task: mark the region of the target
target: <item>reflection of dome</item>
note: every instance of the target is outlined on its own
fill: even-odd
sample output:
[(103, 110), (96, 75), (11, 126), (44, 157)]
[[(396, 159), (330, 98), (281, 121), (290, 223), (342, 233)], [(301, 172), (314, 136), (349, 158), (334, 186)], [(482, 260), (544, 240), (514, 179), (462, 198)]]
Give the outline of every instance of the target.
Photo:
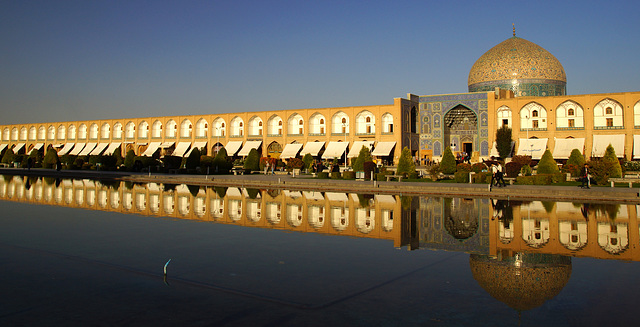
[(519, 253), (515, 257), (499, 261), (483, 255), (470, 255), (470, 265), (473, 276), (482, 288), (486, 290), (491, 296), (517, 310), (529, 310), (541, 306), (544, 302), (557, 296), (569, 280), (571, 273), (571, 258), (557, 255)]
[(444, 226), (450, 235), (459, 240), (464, 240), (473, 236), (477, 231), (479, 226), (478, 219), (478, 212), (474, 202), (475, 201), (447, 199), (445, 202), (445, 208), (444, 212), (445, 216), (444, 222)]
[(561, 63), (550, 53), (536, 44), (515, 36), (514, 30), (514, 36), (495, 46), (485, 53), (475, 62), (470, 71), (468, 81), (469, 92), (493, 91), (496, 87), (513, 90), (516, 96), (549, 96), (566, 94), (566, 75)]

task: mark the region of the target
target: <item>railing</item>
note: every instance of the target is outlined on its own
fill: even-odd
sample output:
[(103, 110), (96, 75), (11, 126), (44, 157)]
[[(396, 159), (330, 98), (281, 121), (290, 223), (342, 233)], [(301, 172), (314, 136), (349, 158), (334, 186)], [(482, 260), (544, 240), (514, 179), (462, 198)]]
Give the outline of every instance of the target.
[(624, 129), (624, 126), (594, 126), (594, 129), (597, 130), (613, 130)]

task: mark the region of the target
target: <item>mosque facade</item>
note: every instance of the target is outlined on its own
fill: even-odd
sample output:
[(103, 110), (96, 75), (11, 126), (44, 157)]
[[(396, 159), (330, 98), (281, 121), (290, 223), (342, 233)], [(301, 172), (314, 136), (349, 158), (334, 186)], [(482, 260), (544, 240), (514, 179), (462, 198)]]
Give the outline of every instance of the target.
[(166, 155), (187, 156), (193, 148), (200, 148), (211, 154), (224, 146), (230, 156), (247, 156), (250, 149), (257, 148), (262, 155), (285, 159), (302, 156), (307, 153), (326, 160), (338, 159), (342, 162), (356, 157), (363, 144), (371, 149), (373, 155), (389, 165), (397, 164), (402, 148), (407, 147), (416, 158), (437, 160), (443, 155), (445, 147), (449, 147), (456, 153), (469, 153), (473, 161), (496, 156), (495, 131), (505, 125), (511, 128), (514, 142), (513, 154), (526, 155), (539, 159), (546, 149), (551, 150), (555, 159), (567, 159), (572, 149), (581, 149), (586, 158), (601, 157), (609, 144), (613, 145), (617, 156), (640, 160), (640, 92), (566, 95), (566, 74), (559, 60), (537, 44), (515, 36), (515, 30), (513, 36), (487, 51), (473, 64), (468, 77), (468, 92), (436, 95), (421, 95), (407, 94), (406, 98), (394, 98), (392, 104), (364, 106), (198, 115), (0, 125), (0, 150), (13, 149), (14, 153), (29, 153), (34, 149), (56, 148), (59, 154), (86, 155), (107, 155), (120, 148), (123, 154), (132, 149), (137, 155), (158, 156)]

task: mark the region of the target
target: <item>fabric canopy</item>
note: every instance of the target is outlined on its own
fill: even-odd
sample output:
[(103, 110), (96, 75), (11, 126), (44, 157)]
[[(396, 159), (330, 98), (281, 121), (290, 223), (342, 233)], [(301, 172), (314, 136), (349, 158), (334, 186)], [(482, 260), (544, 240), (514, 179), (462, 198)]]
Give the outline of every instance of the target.
[(375, 156), (386, 156), (390, 155), (391, 152), (395, 146), (396, 142), (392, 142), (378, 142), (373, 151), (371, 154)]
[(110, 144), (108, 143), (99, 143), (96, 147), (89, 155), (100, 155), (105, 148)]
[(147, 148), (141, 155), (144, 156), (152, 156), (157, 150), (161, 144), (161, 142), (151, 142), (149, 146)]
[(347, 156), (349, 158), (353, 158), (358, 157), (359, 153), (363, 146), (365, 146), (371, 151), (374, 141), (355, 141), (352, 146)]
[(553, 152), (553, 159), (568, 159), (573, 149), (578, 149), (582, 155), (584, 149), (584, 145), (585, 139), (583, 138), (555, 138), (555, 144)]
[(113, 142), (115, 143), (111, 143), (107, 149), (103, 154), (104, 155), (112, 155), (115, 151), (121, 144), (120, 142)]
[(179, 142), (181, 143), (177, 143), (177, 144), (174, 151), (173, 150), (172, 156), (183, 157), (186, 152), (190, 146), (191, 144), (191, 142)]
[(302, 150), (301, 149), (300, 155), (303, 156), (308, 153), (312, 155), (313, 156), (317, 156), (324, 145), (325, 142), (307, 142)]
[(227, 155), (230, 156), (235, 156), (235, 155), (242, 146), (243, 142), (241, 141), (229, 141), (225, 147), (224, 147), (227, 152)]
[(203, 142), (195, 142), (193, 145), (185, 155), (186, 156), (188, 157), (195, 148), (196, 150), (196, 148), (200, 150), (200, 149), (205, 147), (207, 146), (207, 142), (205, 141)]
[(344, 202), (348, 201), (348, 197), (346, 193), (342, 193), (326, 192), (325, 195), (326, 197), (329, 201)]
[(97, 143), (87, 143), (85, 147), (83, 149), (78, 155), (81, 156), (85, 156), (90, 154), (93, 149), (97, 146)]
[(238, 156), (247, 156), (251, 150), (251, 149), (255, 149), (259, 148), (262, 142), (263, 141), (246, 141), (242, 149), (238, 152)]
[(374, 200), (378, 203), (395, 204), (396, 202), (396, 200), (394, 196), (392, 195), (385, 195), (378, 194), (374, 195)]
[(18, 152), (24, 147), (25, 143), (19, 143), (13, 148), (13, 152), (16, 153)]
[(538, 139), (519, 139), (519, 145), (518, 150), (516, 154), (521, 155), (531, 156), (532, 159), (539, 160), (542, 156), (546, 150), (546, 147), (548, 140), (547, 138), (542, 138)]
[(296, 157), (296, 156), (302, 147), (303, 145), (299, 143), (294, 143), (292, 144), (286, 144), (281, 154), (280, 155), (280, 159), (287, 159)]
[(610, 143), (612, 145), (615, 151), (617, 157), (623, 157), (624, 153), (625, 134), (617, 134), (615, 135), (593, 135), (593, 143), (592, 152), (591, 156), (596, 157), (603, 157), (607, 147)]
[(640, 135), (634, 135), (633, 150), (633, 159), (640, 159)]
[(38, 150), (40, 150), (43, 146), (45, 144), (41, 143), (37, 143), (37, 145), (36, 143), (33, 149)]
[(65, 155), (74, 147), (75, 143), (66, 143), (63, 147), (63, 148), (59, 150), (58, 155), (60, 156)]
[(331, 159), (338, 158), (342, 157), (349, 143), (350, 142), (329, 142), (329, 143), (325, 151), (322, 156), (323, 159)]
[(77, 144), (76, 144), (72, 151), (69, 152), (69, 155), (78, 155), (83, 149), (86, 145), (86, 143), (79, 143)]
[[(490, 152), (490, 157), (498, 157), (500, 156), (498, 151), (497, 148), (497, 144), (494, 140), (492, 148)], [(510, 157), (513, 152), (513, 149), (515, 145), (515, 141), (512, 141), (511, 144), (511, 152), (509, 155)]]
[(159, 147), (164, 149), (167, 148), (171, 147), (175, 142), (171, 141), (167, 142), (162, 142)]
[(0, 152), (4, 150), (8, 145), (9, 144), (0, 144)]

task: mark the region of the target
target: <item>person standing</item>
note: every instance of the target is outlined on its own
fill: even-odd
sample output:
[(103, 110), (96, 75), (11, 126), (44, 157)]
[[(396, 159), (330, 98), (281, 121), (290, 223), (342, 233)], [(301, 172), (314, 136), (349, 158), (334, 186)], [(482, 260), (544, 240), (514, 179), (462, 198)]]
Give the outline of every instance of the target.
[(585, 163), (583, 168), (581, 172), (581, 179), (582, 183), (580, 187), (589, 189), (590, 188), (589, 171), (588, 164)]
[(265, 159), (264, 174), (266, 175), (268, 172), (270, 165), (269, 159), (268, 157), (266, 161)]

